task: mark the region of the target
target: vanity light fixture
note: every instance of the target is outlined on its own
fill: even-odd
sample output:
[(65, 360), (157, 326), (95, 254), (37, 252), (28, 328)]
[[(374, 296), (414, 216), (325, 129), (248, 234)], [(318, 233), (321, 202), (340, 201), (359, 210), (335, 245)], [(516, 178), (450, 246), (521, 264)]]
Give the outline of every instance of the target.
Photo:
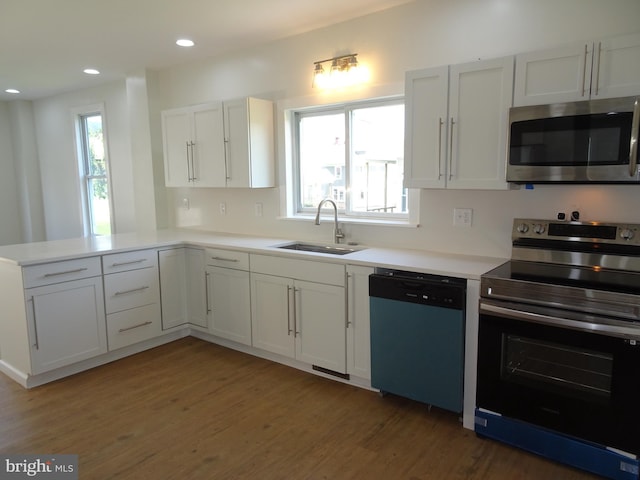
[[(314, 62), (313, 82), (311, 86), (323, 89), (328, 89), (345, 87), (360, 83), (364, 80), (362, 67), (358, 64), (357, 53), (354, 53)], [(331, 62), (329, 72), (325, 71), (323, 64)]]

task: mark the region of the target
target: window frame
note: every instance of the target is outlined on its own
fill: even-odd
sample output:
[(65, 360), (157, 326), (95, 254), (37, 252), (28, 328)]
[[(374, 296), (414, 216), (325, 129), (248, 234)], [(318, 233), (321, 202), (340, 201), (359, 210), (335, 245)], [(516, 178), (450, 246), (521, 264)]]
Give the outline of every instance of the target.
[(353, 202), (351, 193), (352, 177), (352, 150), (351, 146), (352, 120), (353, 111), (362, 109), (396, 105), (404, 105), (404, 96), (395, 96), (391, 97), (356, 100), (333, 104), (291, 109), (290, 114), (292, 131), (291, 136), (291, 164), (292, 180), (291, 184), (293, 193), (292, 203), (293, 217), (316, 215), (317, 207), (303, 207), (302, 202), (301, 167), (300, 162), (300, 118), (311, 117), (340, 113), (345, 115), (345, 164), (342, 174), (345, 180), (345, 207), (337, 212), (346, 220), (365, 221), (369, 220), (378, 223), (399, 223), (408, 224), (413, 217), (412, 210), (416, 202), (410, 200), (410, 190), (405, 187), (408, 213), (388, 213), (353, 211)]
[[(107, 123), (104, 104), (94, 104), (72, 110), (74, 126), (74, 138), (81, 207), (82, 224), (84, 236), (100, 236), (100, 234), (94, 231), (93, 212), (91, 208), (90, 193), (90, 181), (103, 178), (106, 180), (108, 196), (110, 235), (115, 233), (114, 211), (113, 207), (114, 203), (110, 170), (110, 158), (108, 148), (108, 140)], [(87, 139), (85, 126), (87, 117), (101, 115), (102, 125), (103, 145), (105, 160), (105, 175), (94, 175), (90, 174)]]

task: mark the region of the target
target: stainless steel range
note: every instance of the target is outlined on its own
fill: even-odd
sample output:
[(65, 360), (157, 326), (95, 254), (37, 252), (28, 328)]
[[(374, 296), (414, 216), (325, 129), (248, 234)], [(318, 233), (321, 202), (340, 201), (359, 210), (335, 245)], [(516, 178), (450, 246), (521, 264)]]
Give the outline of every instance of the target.
[(478, 435), (496, 439), (610, 478), (638, 479), (640, 447), (640, 225), (597, 222), (579, 222), (515, 219), (512, 232), (512, 260), (482, 276), (479, 325), (476, 426)]

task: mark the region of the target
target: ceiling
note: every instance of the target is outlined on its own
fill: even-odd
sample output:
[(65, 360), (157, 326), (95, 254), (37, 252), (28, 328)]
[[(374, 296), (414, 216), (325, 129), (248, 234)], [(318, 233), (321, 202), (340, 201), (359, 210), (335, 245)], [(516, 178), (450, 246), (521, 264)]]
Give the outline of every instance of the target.
[[(35, 99), (125, 78), (126, 74), (140, 68), (157, 69), (221, 54), (298, 34), (409, 2), (408, 0), (126, 0), (0, 0), (0, 100)], [(195, 41), (196, 45), (188, 49), (177, 47), (174, 41), (185, 36)], [(100, 75), (86, 75), (82, 70), (89, 67), (99, 69)], [(19, 89), (21, 94), (5, 93), (6, 88)]]

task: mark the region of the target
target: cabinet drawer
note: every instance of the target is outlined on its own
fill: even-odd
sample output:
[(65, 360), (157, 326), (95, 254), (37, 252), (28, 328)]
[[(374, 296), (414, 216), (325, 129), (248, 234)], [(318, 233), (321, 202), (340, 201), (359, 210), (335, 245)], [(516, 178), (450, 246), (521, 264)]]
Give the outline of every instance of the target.
[(98, 276), (102, 274), (99, 257), (91, 257), (87, 258), (83, 258), (23, 267), (24, 288), (29, 288)]
[(157, 254), (155, 250), (139, 250), (137, 251), (133, 251), (114, 254), (105, 255), (102, 257), (102, 261), (104, 274), (108, 274), (157, 266)]
[(210, 266), (216, 266), (241, 270), (249, 270), (249, 254), (244, 252), (233, 251), (221, 249), (214, 249), (208, 248), (206, 251), (206, 263)]
[(159, 284), (157, 268), (146, 268), (127, 272), (123, 272), (105, 276), (104, 278), (105, 300), (106, 310), (107, 314), (155, 303), (159, 303), (160, 299), (159, 294)]
[(109, 350), (114, 350), (120, 348), (155, 337), (161, 334), (160, 319), (160, 307), (158, 303), (107, 315), (107, 330)]
[(301, 260), (281, 257), (261, 255), (251, 255), (251, 270), (252, 272), (286, 277), (313, 282), (341, 286), (345, 286), (345, 269), (344, 265), (315, 261)]

